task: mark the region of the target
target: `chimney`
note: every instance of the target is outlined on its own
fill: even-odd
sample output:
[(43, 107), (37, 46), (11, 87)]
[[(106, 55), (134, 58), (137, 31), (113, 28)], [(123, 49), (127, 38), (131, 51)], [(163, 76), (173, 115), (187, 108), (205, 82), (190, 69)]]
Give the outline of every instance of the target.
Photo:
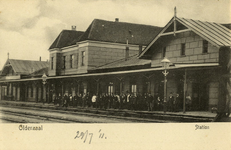
[(143, 53), (142, 52), (142, 45), (139, 45), (139, 54)]
[(125, 53), (125, 61), (127, 61), (129, 56), (129, 48), (130, 47), (126, 46)]
[(76, 31), (76, 26), (72, 26), (72, 30)]
[(115, 22), (119, 22), (119, 18), (115, 18)]
[(41, 57), (40, 55), (39, 61), (41, 61)]

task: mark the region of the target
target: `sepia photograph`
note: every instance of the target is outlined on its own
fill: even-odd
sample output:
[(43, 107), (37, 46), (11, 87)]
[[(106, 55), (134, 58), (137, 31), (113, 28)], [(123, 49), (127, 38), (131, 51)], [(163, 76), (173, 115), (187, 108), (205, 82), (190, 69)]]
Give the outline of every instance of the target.
[[(131, 0), (0, 0), (0, 135), (0, 149), (126, 149), (210, 149), (225, 150), (231, 148), (231, 133), (230, 99), (231, 93), (231, 50), (231, 0)], [(34, 144), (27, 144), (27, 140)]]

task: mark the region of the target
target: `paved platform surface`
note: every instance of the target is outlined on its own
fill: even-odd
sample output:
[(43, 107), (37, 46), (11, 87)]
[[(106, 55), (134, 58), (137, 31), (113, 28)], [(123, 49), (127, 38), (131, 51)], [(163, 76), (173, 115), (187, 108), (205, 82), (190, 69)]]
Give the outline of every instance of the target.
[[(210, 122), (215, 118), (216, 114), (214, 111), (214, 113), (207, 111), (189, 111), (185, 113), (181, 112), (168, 112), (164, 113), (163, 111), (138, 111), (123, 109), (109, 109), (105, 110), (93, 108), (73, 107), (69, 107), (68, 106), (67, 111), (73, 111), (98, 114), (102, 114), (120, 116), (135, 117), (144, 118), (148, 118), (177, 121), (180, 122)], [(12, 101), (0, 100), (0, 105), (20, 106), (29, 107), (41, 108), (50, 109), (61, 110), (65, 110), (65, 108), (64, 107), (60, 107), (51, 103), (50, 104), (46, 103), (27, 102), (19, 101)]]

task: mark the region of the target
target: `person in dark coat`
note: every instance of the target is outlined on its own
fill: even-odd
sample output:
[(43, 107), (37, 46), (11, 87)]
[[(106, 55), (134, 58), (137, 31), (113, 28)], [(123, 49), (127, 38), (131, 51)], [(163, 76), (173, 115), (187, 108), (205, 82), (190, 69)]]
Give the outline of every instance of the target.
[(121, 99), (121, 109), (124, 109), (126, 105), (126, 95), (123, 93), (122, 92)]
[(77, 95), (77, 106), (81, 106), (82, 108), (82, 94), (81, 93)]
[(106, 111), (107, 107), (107, 94), (103, 94), (102, 99), (103, 103), (103, 107)]
[(85, 107), (86, 106), (87, 96), (85, 92), (82, 97), (82, 107)]
[(63, 98), (63, 108), (64, 106), (67, 110), (68, 104), (68, 96), (65, 94)]
[(136, 99), (136, 110), (141, 110), (141, 105), (142, 107), (141, 103), (141, 99), (142, 101), (141, 96), (141, 95), (142, 94), (138, 93)]
[(69, 104), (68, 102), (69, 106), (73, 106), (73, 97), (71, 93), (69, 96)]
[(127, 109), (131, 109), (131, 105), (130, 107), (131, 103), (131, 94), (129, 93), (127, 93), (126, 100), (126, 107)]
[(174, 99), (174, 95), (173, 97), (172, 91), (169, 96), (168, 103), (168, 110), (171, 112), (173, 112), (174, 104), (173, 105)]
[(62, 106), (62, 97), (60, 93), (59, 94), (57, 98), (57, 102), (60, 107)]
[(175, 102), (174, 107), (175, 105), (174, 110), (174, 111), (178, 112), (179, 111), (180, 97), (178, 93), (177, 93), (175, 98)]
[(148, 107), (148, 111), (153, 111), (153, 99), (154, 99), (152, 95), (151, 94), (150, 92), (147, 97)]
[(153, 104), (153, 108), (154, 110), (158, 110), (158, 100), (159, 94), (157, 93), (154, 94)]

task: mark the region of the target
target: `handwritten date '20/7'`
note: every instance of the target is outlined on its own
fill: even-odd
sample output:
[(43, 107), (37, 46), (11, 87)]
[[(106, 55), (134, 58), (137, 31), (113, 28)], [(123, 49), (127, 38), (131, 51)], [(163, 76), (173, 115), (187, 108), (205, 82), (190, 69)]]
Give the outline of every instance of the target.
[[(87, 140), (88, 139), (89, 139), (89, 143), (90, 145), (93, 138), (93, 133), (89, 133), (87, 129), (85, 132), (83, 132), (77, 131), (76, 135), (74, 139), (80, 138), (79, 139), (83, 140), (84, 144)], [(107, 139), (107, 138), (104, 133), (101, 133), (101, 128), (99, 131), (99, 137), (97, 138), (103, 139)]]

